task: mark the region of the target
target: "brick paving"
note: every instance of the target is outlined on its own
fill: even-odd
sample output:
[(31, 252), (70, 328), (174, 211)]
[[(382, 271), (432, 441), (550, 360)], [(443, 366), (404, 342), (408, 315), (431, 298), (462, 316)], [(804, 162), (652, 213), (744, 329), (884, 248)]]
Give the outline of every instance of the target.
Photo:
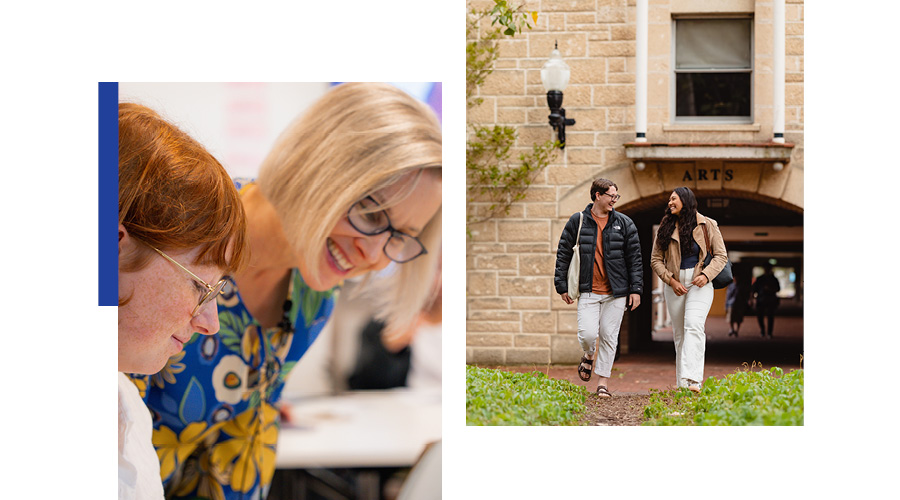
[[(772, 339), (762, 339), (755, 317), (746, 317), (737, 338), (727, 336), (728, 327), (723, 318), (709, 318), (707, 322), (707, 345), (704, 377), (722, 377), (742, 368), (743, 364), (761, 363), (765, 369), (778, 366), (786, 372), (801, 368), (800, 356), (803, 352), (803, 320), (799, 317), (777, 317), (775, 321), (775, 331)], [(608, 387), (613, 394), (649, 394), (650, 388), (662, 390), (673, 389), (675, 384), (674, 356), (671, 329), (655, 332), (653, 350), (645, 353), (622, 354), (614, 364)], [(542, 371), (552, 378), (567, 380), (575, 384), (585, 386), (592, 391), (598, 386), (595, 374), (588, 383), (577, 377), (576, 365), (532, 365), (495, 367), (518, 372)]]

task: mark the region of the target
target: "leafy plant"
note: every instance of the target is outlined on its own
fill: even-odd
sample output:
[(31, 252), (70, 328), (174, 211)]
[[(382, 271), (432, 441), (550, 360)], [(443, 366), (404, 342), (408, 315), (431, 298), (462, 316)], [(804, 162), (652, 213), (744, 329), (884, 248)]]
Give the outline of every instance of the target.
[(580, 415), (583, 411), (587, 393), (585, 388), (563, 380), (551, 379), (541, 372), (519, 373), (467, 366), (466, 411), (467, 425), (580, 425)]
[[(522, 199), (539, 172), (549, 164), (559, 145), (558, 140), (533, 145), (531, 151), (520, 153), (517, 163), (510, 161), (510, 150), (516, 143), (518, 135), (514, 127), (495, 125), (472, 125), (470, 127), (466, 158), (467, 172), (468, 207), (467, 224), (473, 224), (486, 221), (498, 216), (508, 214), (512, 204)], [(494, 65), (499, 55), (497, 41), (504, 34), (512, 37), (526, 28), (532, 28), (521, 6), (513, 8), (504, 0), (495, 0), (495, 6), (490, 12), (470, 10), (467, 20), (467, 62), (466, 97), (468, 110), (484, 101), (474, 95), (494, 69)], [(472, 213), (473, 202), (487, 202), (478, 215)], [(486, 16), (492, 17), (491, 28), (480, 29), (480, 25)], [(531, 12), (532, 19), (536, 22), (537, 12)], [(506, 30), (501, 31), (497, 24), (505, 26)]]
[[(494, 0), (496, 6), (491, 10), (492, 22), (492, 26), (495, 24), (500, 24), (506, 27), (503, 34), (509, 36), (513, 36), (517, 33), (521, 33), (524, 27), (533, 28), (528, 22), (528, 14), (522, 11), (522, 6), (513, 8), (508, 4), (506, 0)], [(537, 12), (530, 12), (533, 22), (537, 22)]]
[(486, 221), (496, 216), (508, 214), (512, 204), (523, 199), (538, 173), (548, 165), (558, 146), (557, 140), (533, 145), (530, 153), (521, 153), (518, 158), (518, 163), (509, 162), (511, 146), (516, 142), (516, 129), (506, 126), (484, 126), (472, 125), (474, 138), (467, 141), (466, 161), (468, 188), (468, 201), (470, 208), (473, 202), (488, 202), (484, 210), (478, 214), (468, 213), (468, 223), (472, 224)]
[(499, 51), (496, 41), (502, 36), (499, 28), (480, 30), (479, 26), (483, 18), (489, 14), (472, 10), (467, 18), (466, 31), (467, 44), (466, 49), (466, 94), (467, 110), (482, 103), (484, 99), (473, 97), (477, 90), (494, 70), (494, 64), (499, 56)]
[(762, 366), (755, 363), (749, 366), (745, 363), (744, 368), (719, 380), (711, 377), (706, 380), (700, 393), (695, 394), (683, 388), (673, 391), (651, 391), (650, 404), (643, 410), (647, 420), (643, 425), (803, 425), (803, 369), (793, 370), (786, 375), (781, 368), (775, 367), (762, 371)]
[[(517, 33), (521, 33), (524, 28), (534, 28), (528, 22), (528, 14), (522, 12), (522, 6), (511, 8), (505, 0), (495, 0), (495, 7), (490, 11), (479, 11), (470, 9), (466, 24), (467, 54), (467, 87), (467, 107), (470, 108), (481, 103), (482, 99), (472, 97), (478, 88), (493, 71), (495, 62), (499, 56), (498, 48), (496, 42), (502, 35), (513, 36)], [(487, 16), (491, 17), (491, 29), (480, 30), (481, 23)], [(537, 12), (530, 12), (532, 18), (535, 23), (538, 17)], [(505, 30), (501, 29), (497, 24), (505, 26)]]

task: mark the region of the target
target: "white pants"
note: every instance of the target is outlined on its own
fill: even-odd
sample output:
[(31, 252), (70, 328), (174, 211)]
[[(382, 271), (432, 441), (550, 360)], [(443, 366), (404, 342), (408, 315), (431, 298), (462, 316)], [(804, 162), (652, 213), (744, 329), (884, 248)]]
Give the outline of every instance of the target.
[(595, 343), (599, 337), (598, 351), (594, 364), (594, 373), (602, 377), (610, 378), (617, 345), (619, 331), (627, 301), (627, 297), (616, 298), (612, 295), (602, 295), (591, 293), (581, 293), (577, 306), (578, 340), (584, 352), (593, 355)]
[(673, 327), (674, 346), (676, 353), (676, 387), (687, 387), (693, 382), (698, 383), (703, 381), (703, 376), (705, 352), (705, 322), (713, 300), (714, 292), (713, 285), (709, 283), (701, 288), (692, 284), (693, 269), (680, 270), (679, 280), (689, 291), (684, 295), (678, 297), (670, 286), (664, 286), (664, 296)]

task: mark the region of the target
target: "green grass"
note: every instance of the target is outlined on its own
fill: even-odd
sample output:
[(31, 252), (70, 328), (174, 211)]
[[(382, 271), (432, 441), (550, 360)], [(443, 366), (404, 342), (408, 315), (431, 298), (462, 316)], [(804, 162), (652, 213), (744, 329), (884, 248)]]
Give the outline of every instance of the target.
[(767, 370), (752, 371), (757, 365), (749, 366), (745, 365), (745, 369), (729, 375), (720, 380), (711, 377), (706, 380), (700, 393), (695, 394), (683, 388), (675, 391), (651, 391), (650, 403), (644, 410), (646, 420), (643, 425), (803, 425), (803, 370), (793, 370), (786, 375), (778, 366)]
[(580, 425), (580, 415), (584, 409), (584, 403), (588, 394), (585, 388), (563, 380), (551, 379), (541, 372), (519, 373), (467, 366), (466, 413), (467, 425)]

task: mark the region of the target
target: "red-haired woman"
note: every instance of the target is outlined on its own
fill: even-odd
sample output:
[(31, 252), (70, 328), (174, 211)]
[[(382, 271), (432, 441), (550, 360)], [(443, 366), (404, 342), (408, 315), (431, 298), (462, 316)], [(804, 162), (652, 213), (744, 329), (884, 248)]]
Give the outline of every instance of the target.
[(226, 275), (241, 270), (248, 256), (245, 215), (236, 189), (223, 167), (197, 142), (148, 108), (123, 102), (119, 107), (119, 257), (118, 360), (119, 380), (119, 498), (161, 498), (163, 493), (158, 459), (151, 440), (152, 426), (150, 413), (141, 398), (138, 387), (122, 373), (154, 374), (160, 371), (171, 357), (180, 353), (196, 332), (205, 335), (214, 335), (219, 329), (215, 299), (224, 284)]

